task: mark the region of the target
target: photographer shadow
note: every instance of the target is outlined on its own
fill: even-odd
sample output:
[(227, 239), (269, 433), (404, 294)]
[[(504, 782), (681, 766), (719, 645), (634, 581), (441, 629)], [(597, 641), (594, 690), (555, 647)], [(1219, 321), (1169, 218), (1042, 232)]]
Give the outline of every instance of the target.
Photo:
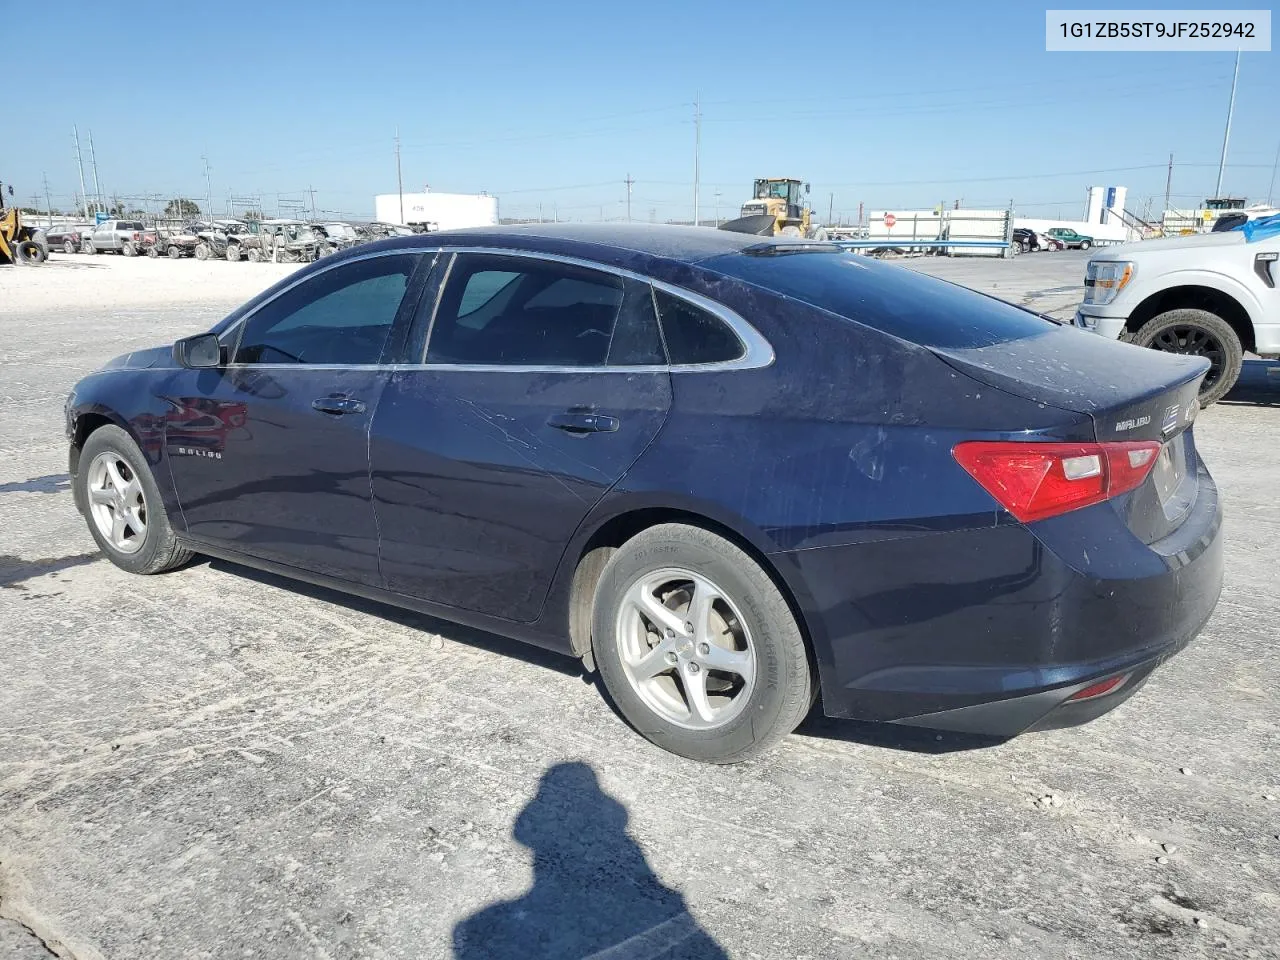
[(533, 886), (522, 898), (494, 903), (458, 923), (452, 935), (456, 960), (534, 960), (538, 958), (641, 957), (654, 960), (727, 960), (727, 954), (688, 913), (683, 895), (665, 886), (654, 874), (638, 845), (626, 832), (628, 815), (624, 806), (601, 790), (594, 771), (585, 762), (559, 763), (543, 775), (537, 794), (516, 819), (512, 836), (533, 853)]

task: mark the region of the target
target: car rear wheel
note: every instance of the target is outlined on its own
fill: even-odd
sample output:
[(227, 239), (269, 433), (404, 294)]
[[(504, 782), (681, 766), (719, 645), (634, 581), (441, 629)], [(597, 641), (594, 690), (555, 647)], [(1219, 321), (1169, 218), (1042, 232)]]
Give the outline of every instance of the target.
[(91, 534), (102, 550), (114, 564), (132, 573), (155, 574), (174, 568), (188, 561), (194, 554), (179, 544), (165, 512), (161, 496), (141, 451), (128, 433), (119, 427), (107, 424), (91, 433), (81, 450), (80, 467), (75, 478), (77, 503), (86, 517)]
[(121, 251), (122, 254), (127, 257), (131, 257), (136, 256), (137, 252), (135, 245), (131, 242), (126, 241), (122, 244)]
[(1199, 400), (1202, 407), (1215, 403), (1234, 386), (1240, 374), (1243, 358), (1243, 347), (1238, 335), (1224, 319), (1208, 311), (1199, 309), (1175, 309), (1158, 315), (1140, 328), (1132, 337), (1132, 342), (1138, 345), (1172, 353), (1205, 357), (1211, 365), (1200, 387)]
[(74, 241), (69, 239), (64, 241), (63, 246), (64, 252), (70, 255), (76, 253), (78, 249)]
[(594, 598), (592, 629), (593, 656), (607, 690), (627, 722), (655, 744), (687, 758), (716, 763), (738, 762), (763, 753), (797, 726), (813, 703), (814, 687), (805, 642), (788, 604), (766, 572), (738, 546), (707, 530), (682, 524), (663, 524), (645, 530), (619, 548), (605, 566)]

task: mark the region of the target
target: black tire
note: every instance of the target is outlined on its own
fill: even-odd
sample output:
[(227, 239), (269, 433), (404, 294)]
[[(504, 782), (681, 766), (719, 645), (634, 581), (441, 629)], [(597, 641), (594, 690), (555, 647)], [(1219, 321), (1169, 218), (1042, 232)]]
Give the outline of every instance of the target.
[(210, 246), (206, 243), (201, 243), (195, 247), (195, 257), (199, 260), (204, 261), (210, 259), (212, 256), (212, 251)]
[[(814, 702), (815, 688), (806, 644), (789, 606), (768, 574), (745, 552), (726, 539), (701, 528), (680, 524), (662, 524), (643, 531), (619, 548), (604, 567), (593, 601), (592, 634), (593, 657), (605, 686), (620, 712), (641, 735), (674, 754), (705, 762), (730, 763), (745, 760), (767, 751), (800, 723)], [(691, 729), (667, 719), (642, 699), (623, 665), (617, 626), (627, 590), (642, 576), (668, 568), (680, 568), (711, 581), (740, 613), (754, 657), (756, 674), (742, 709), (721, 725), (703, 729)]]
[[(151, 472), (139, 448), (126, 431), (114, 425), (107, 425), (99, 428), (89, 435), (82, 448), (75, 482), (75, 499), (99, 548), (117, 566), (132, 573), (147, 575), (160, 573), (177, 567), (189, 561), (194, 553), (180, 545), (165, 512), (162, 499)], [(126, 463), (141, 485), (146, 512), (146, 531), (142, 545), (135, 553), (122, 552), (103, 536), (90, 512), (90, 494), (88, 488), (90, 468), (96, 458), (103, 453), (113, 453)]]
[(137, 249), (133, 242), (127, 241), (122, 244), (120, 252), (127, 257), (133, 257), (137, 255)]
[(79, 248), (77, 246), (72, 240), (69, 239), (64, 241), (63, 246), (64, 252), (69, 255), (77, 253)]
[(232, 243), (227, 245), (225, 252), (225, 259), (229, 262), (240, 262), (241, 258), (241, 248), (239, 244)]
[(38, 265), (44, 263), (47, 258), (44, 248), (32, 240), (19, 240), (13, 246), (15, 265)]
[(86, 241), (83, 252), (87, 254), (94, 255), (98, 253), (97, 249), (91, 241)]
[(1205, 310), (1188, 308), (1168, 311), (1156, 316), (1132, 335), (1131, 342), (1139, 346), (1180, 354), (1203, 356), (1213, 364), (1201, 385), (1199, 400), (1202, 407), (1206, 407), (1218, 400), (1234, 386), (1240, 374), (1243, 358), (1243, 346), (1237, 334), (1227, 322), (1217, 315)]
[(1091, 241), (1087, 240), (1083, 240), (1079, 245), (1079, 249), (1084, 250), (1090, 249), (1091, 245)]
[(182, 258), (183, 254), (182, 249), (176, 245), (170, 245), (167, 249), (166, 254), (171, 259), (177, 259)]
[(157, 259), (160, 255), (158, 250), (156, 246), (153, 245), (148, 248), (147, 252), (147, 256), (153, 259)]

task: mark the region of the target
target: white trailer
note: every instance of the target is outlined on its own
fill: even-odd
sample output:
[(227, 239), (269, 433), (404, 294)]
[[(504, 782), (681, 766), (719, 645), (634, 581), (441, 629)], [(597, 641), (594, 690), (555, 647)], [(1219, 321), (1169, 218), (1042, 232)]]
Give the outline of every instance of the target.
[(498, 224), (498, 211), (497, 198), (492, 196), (426, 192), (403, 194), (403, 202), (400, 194), (375, 195), (375, 219), (382, 222), (406, 225), (425, 224), (430, 229), (445, 230)]

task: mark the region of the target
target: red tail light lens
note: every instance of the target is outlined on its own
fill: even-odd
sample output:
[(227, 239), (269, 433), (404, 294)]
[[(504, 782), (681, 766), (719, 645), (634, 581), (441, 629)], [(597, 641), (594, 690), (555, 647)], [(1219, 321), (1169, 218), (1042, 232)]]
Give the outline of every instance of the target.
[(959, 464), (1012, 515), (1021, 522), (1040, 520), (1097, 503), (1132, 490), (1143, 483), (1154, 465), (1161, 446), (1156, 441), (1078, 444), (1005, 441), (975, 441), (959, 443), (952, 452)]
[(1129, 674), (1122, 674), (1093, 684), (1078, 691), (1068, 698), (1068, 702), (1092, 699), (1112, 692), (1121, 686), (1128, 678)]

